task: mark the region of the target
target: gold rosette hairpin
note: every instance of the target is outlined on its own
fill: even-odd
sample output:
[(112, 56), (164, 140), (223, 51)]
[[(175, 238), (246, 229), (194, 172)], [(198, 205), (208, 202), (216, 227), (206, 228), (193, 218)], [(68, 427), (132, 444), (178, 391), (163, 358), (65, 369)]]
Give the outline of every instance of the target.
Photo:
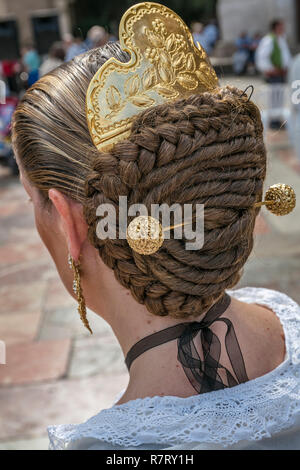
[(293, 189), (289, 186), (285, 184), (280, 183), (271, 186), (267, 191), (265, 196), (265, 200), (261, 202), (255, 204), (255, 207), (259, 207), (265, 205), (269, 211), (278, 216), (286, 215), (293, 211), (296, 205), (296, 195)]

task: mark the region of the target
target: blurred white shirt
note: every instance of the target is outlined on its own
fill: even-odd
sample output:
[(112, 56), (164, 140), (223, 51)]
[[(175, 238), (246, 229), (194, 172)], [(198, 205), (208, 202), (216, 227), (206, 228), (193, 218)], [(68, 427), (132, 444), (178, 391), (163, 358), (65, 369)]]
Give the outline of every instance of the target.
[(53, 70), (59, 66), (63, 63), (63, 61), (57, 58), (52, 58), (50, 57), (44, 61), (40, 68), (40, 76), (46, 75), (46, 74), (51, 72)]
[[(274, 66), (271, 61), (271, 56), (273, 49), (273, 37), (269, 34), (262, 39), (257, 49), (256, 54), (256, 66), (259, 71), (264, 74), (269, 71), (274, 70)], [(286, 38), (283, 36), (278, 36), (277, 38), (278, 44), (281, 50), (283, 64), (283, 68), (288, 68), (291, 62), (292, 57), (290, 51)]]

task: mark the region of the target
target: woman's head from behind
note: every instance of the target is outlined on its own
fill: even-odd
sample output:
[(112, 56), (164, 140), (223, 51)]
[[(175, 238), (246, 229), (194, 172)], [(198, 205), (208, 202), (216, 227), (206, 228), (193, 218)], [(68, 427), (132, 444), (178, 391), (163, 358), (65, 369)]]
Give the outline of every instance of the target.
[[(240, 278), (242, 268), (252, 250), (254, 222), (259, 209), (254, 208), (255, 202), (261, 200), (266, 168), (266, 158), (261, 120), (257, 107), (235, 88), (226, 87), (147, 109), (135, 119), (130, 138), (115, 145), (109, 153), (100, 153), (92, 143), (85, 114), (85, 102), (88, 85), (100, 66), (112, 56), (125, 63), (130, 57), (115, 43), (91, 51), (58, 68), (35, 84), (25, 95), (14, 117), (13, 130), (14, 145), (24, 184), (34, 203), (37, 228), (52, 256), (63, 280), (68, 287), (70, 275), (67, 271), (67, 258), (68, 250), (75, 260), (81, 255), (83, 271), (92, 282), (94, 290), (101, 289), (102, 269), (109, 276), (113, 270), (116, 280), (131, 293), (134, 299), (156, 315), (180, 318), (199, 315), (220, 297), (226, 289), (235, 286)], [(110, 203), (118, 210), (120, 196), (127, 196), (128, 206), (138, 203), (146, 206), (150, 213), (151, 204), (191, 204), (194, 210), (196, 204), (204, 204), (204, 245), (201, 250), (189, 251), (185, 249), (185, 240), (167, 239), (158, 252), (152, 255), (139, 255), (131, 249), (126, 239), (99, 239), (95, 230), (100, 217), (95, 214), (99, 204)], [(101, 258), (94, 257), (97, 249)]]

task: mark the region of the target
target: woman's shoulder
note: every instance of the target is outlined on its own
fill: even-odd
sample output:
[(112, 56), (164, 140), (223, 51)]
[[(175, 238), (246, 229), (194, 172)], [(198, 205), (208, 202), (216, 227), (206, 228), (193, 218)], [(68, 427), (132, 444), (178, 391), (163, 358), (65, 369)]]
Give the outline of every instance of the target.
[[(237, 334), (241, 345), (246, 366), (247, 374), (250, 380), (267, 374), (278, 367), (286, 358), (292, 355), (299, 342), (299, 336), (296, 331), (300, 331), (300, 312), (299, 305), (287, 295), (281, 292), (275, 290), (264, 288), (251, 288), (247, 287), (231, 292), (232, 302), (233, 307), (231, 312)], [(298, 322), (298, 328), (295, 327)]]
[(296, 301), (286, 294), (277, 290), (260, 287), (243, 287), (245, 288), (233, 289), (227, 291), (231, 296), (240, 301), (251, 304), (255, 304), (269, 309), (277, 316), (280, 321), (285, 337), (286, 357), (288, 358), (300, 353), (300, 306)]

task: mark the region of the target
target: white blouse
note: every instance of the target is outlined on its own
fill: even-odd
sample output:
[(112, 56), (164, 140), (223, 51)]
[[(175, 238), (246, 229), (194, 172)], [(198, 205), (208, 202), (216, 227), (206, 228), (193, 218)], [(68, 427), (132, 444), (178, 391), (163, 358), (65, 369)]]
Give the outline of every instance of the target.
[(158, 450), (245, 449), (300, 449), (300, 306), (288, 296), (280, 292), (264, 288), (247, 287), (233, 290), (227, 290), (228, 294), (237, 299), (249, 303), (255, 303), (267, 306), (279, 317), (285, 334), (286, 348), (286, 356), (283, 362), (272, 371), (262, 376), (231, 388), (206, 393), (184, 398), (173, 396), (158, 396), (132, 400), (123, 404), (104, 409), (84, 423), (53, 426), (48, 427), (50, 443), (49, 449), (56, 450), (66, 449), (109, 450), (141, 449)]
[[(271, 56), (274, 46), (273, 39), (271, 35), (266, 35), (261, 41), (256, 51), (256, 65), (258, 69), (261, 73), (265, 73), (271, 71), (269, 70), (274, 70), (274, 66), (271, 61)], [(286, 38), (284, 36), (276, 37), (281, 51), (283, 64), (283, 68), (288, 68), (290, 65), (292, 57), (289, 48)]]

